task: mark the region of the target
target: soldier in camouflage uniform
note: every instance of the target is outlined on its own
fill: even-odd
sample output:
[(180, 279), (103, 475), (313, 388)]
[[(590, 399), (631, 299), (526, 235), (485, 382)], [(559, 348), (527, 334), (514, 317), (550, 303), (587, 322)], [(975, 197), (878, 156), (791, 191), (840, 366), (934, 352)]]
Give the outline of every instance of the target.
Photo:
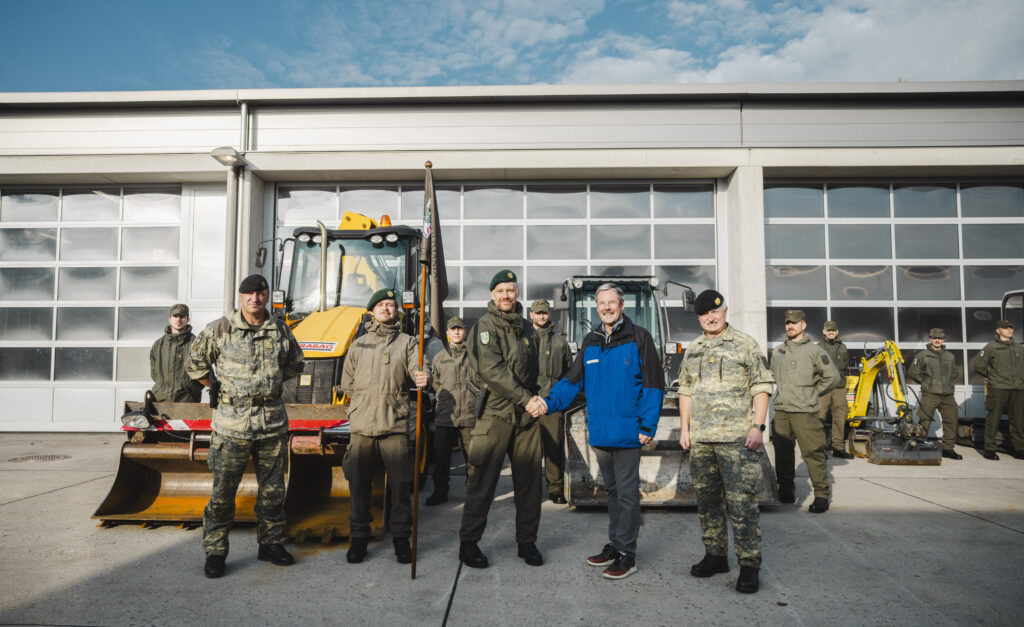
[[(547, 300), (541, 299), (532, 303), (530, 317), (539, 341), (539, 365), (538, 384), (540, 388), (539, 395), (546, 396), (554, 385), (568, 370), (572, 363), (572, 356), (566, 339), (554, 327), (550, 321), (550, 305)], [(540, 417), (542, 442), (548, 497), (550, 501), (556, 504), (567, 504), (564, 494), (564, 461), (565, 420), (563, 412), (553, 412)]]
[(840, 459), (854, 459), (853, 455), (846, 451), (845, 428), (848, 415), (848, 404), (846, 396), (846, 373), (849, 363), (848, 350), (846, 346), (838, 337), (839, 333), (837, 324), (833, 321), (826, 321), (823, 327), (823, 339), (817, 344), (829, 357), (841, 375), (839, 385), (831, 390), (821, 397), (821, 406), (819, 417), (823, 424), (830, 411), (832, 420), (831, 429), (831, 445), (833, 457)]
[(350, 439), (342, 464), (351, 492), (350, 528), (351, 542), (346, 558), (349, 563), (360, 563), (365, 558), (370, 535), (372, 482), (379, 463), (387, 473), (391, 499), (390, 526), (396, 558), (399, 563), (411, 563), (412, 553), (409, 541), (412, 520), (411, 497), (413, 478), (413, 463), (408, 435), (410, 406), (407, 394), (408, 383), (411, 379), (417, 387), (425, 387), (428, 381), (428, 373), (419, 370), (417, 339), (402, 332), (394, 290), (382, 289), (373, 294), (366, 305), (373, 319), (362, 324), (365, 333), (353, 341), (345, 359), (340, 386), (351, 399), (348, 411)]
[(487, 387), (486, 404), (472, 432), (468, 458), (473, 468), (467, 491), (460, 532), (460, 560), (469, 567), (486, 568), (489, 562), (478, 545), (486, 526), (488, 514), (506, 455), (510, 458), (516, 514), (515, 531), (519, 555), (528, 565), (541, 566), (544, 559), (535, 545), (541, 515), (541, 447), (539, 422), (525, 407), (536, 399), (538, 369), (537, 338), (532, 325), (522, 317), (523, 307), (518, 301), (519, 292), (515, 273), (506, 269), (495, 274), (490, 283), (491, 300), (486, 313), (468, 334), (467, 350), (477, 385)]
[(758, 494), (762, 478), (761, 462), (763, 437), (773, 379), (762, 353), (754, 340), (726, 323), (727, 308), (722, 295), (714, 290), (706, 290), (695, 299), (695, 310), (704, 333), (688, 346), (679, 369), (680, 446), (690, 452), (690, 469), (697, 496), (699, 517), (706, 554), (702, 560), (691, 568), (691, 575), (702, 577), (728, 572), (728, 542), (727, 513), (731, 520), (740, 573), (736, 586), (738, 592), (751, 593), (758, 591), (761, 559), (761, 534), (759, 523)]
[(229, 315), (212, 322), (198, 335), (191, 345), (188, 376), (208, 387), (214, 374), (220, 387), (212, 422), (213, 433), (209, 449), (208, 463), (213, 473), (213, 487), (210, 501), (204, 511), (203, 547), (207, 557), (204, 570), (207, 577), (213, 578), (222, 576), (229, 547), (228, 536), (235, 510), (235, 495), (251, 455), (259, 487), (255, 509), (258, 524), (259, 559), (281, 565), (293, 564), (293, 558), (280, 544), (285, 521), (284, 502), (284, 477), (288, 446), (288, 421), (281, 398), (282, 382), (302, 372), (302, 353), (288, 327), (267, 312), (268, 284), (261, 275), (250, 275), (241, 282), (238, 291), (240, 306)]
[(795, 445), (799, 444), (800, 450), (813, 486), (814, 498), (808, 511), (822, 514), (828, 510), (831, 493), (825, 450), (828, 444), (819, 419), (820, 398), (839, 384), (840, 376), (828, 355), (819, 347), (811, 343), (805, 334), (806, 326), (805, 313), (801, 310), (787, 310), (785, 314), (786, 342), (773, 350), (770, 368), (778, 386), (773, 405), (775, 411), (772, 426), (780, 501), (784, 503), (795, 503)]
[(958, 405), (954, 397), (956, 381), (961, 376), (954, 355), (944, 348), (945, 332), (940, 328), (931, 328), (929, 335), (929, 344), (925, 350), (916, 355), (907, 372), (909, 378), (919, 382), (921, 386), (921, 397), (918, 409), (918, 415), (925, 434), (928, 434), (936, 408), (939, 412), (943, 431), (942, 444), (942, 457), (959, 461), (963, 457), (954, 451), (958, 419)]
[[(434, 440), (435, 444), (434, 492), (425, 501), (426, 506), (435, 506), (448, 501), (448, 493), (452, 448), (458, 442), (464, 458), (470, 442), (472, 429), (476, 421), (474, 413), (474, 396), (467, 386), (472, 377), (465, 343), (466, 331), (462, 318), (454, 317), (447, 322), (448, 348), (439, 352), (432, 362), (433, 386), (436, 393), (435, 421), (436, 429)], [(467, 482), (471, 469), (467, 462)]]

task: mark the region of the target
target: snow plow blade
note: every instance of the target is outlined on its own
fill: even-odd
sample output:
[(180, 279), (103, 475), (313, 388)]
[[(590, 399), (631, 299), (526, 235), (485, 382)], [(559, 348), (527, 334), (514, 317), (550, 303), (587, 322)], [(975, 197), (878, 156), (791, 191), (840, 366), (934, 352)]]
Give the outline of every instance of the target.
[[(693, 506), (697, 504), (687, 456), (679, 445), (679, 421), (674, 399), (667, 398), (654, 439), (651, 443), (642, 447), (639, 472), (640, 480), (641, 506)], [(570, 505), (586, 507), (607, 506), (607, 495), (594, 452), (589, 445), (585, 406), (566, 411), (566, 466), (565, 473), (566, 497)], [(762, 446), (760, 453), (762, 469), (762, 480), (759, 492), (759, 504), (769, 505), (778, 503), (777, 481), (770, 461)]]
[[(200, 526), (212, 490), (213, 478), (208, 463), (211, 409), (205, 404), (173, 403), (148, 403), (126, 402), (124, 414), (144, 412), (151, 418), (147, 429), (125, 428), (130, 440), (122, 446), (117, 474), (110, 491), (92, 517), (101, 521), (101, 527), (135, 522), (150, 526), (174, 524), (189, 528)], [(341, 465), (348, 441), (345, 405), (286, 405), (289, 421), (289, 450), (285, 473), (286, 535), (297, 542), (317, 538), (326, 543), (349, 535), (350, 492)], [(236, 497), (235, 523), (256, 523), (254, 510), (257, 493), (256, 476), (250, 460), (242, 478)], [(385, 490), (384, 475), (380, 473), (374, 480), (372, 508), (375, 536), (383, 533)]]

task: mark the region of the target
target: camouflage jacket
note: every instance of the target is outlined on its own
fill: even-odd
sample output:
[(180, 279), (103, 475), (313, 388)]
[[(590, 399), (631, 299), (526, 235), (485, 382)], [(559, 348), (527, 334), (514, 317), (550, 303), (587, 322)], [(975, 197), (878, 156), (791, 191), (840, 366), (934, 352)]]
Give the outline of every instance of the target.
[(473, 427), (476, 421), (474, 414), (474, 394), (468, 390), (467, 385), (472, 378), (465, 342), (457, 345), (451, 344), (448, 349), (440, 351), (432, 362), (433, 386), (436, 392), (436, 400), (435, 421), (438, 426), (451, 427)]
[(266, 312), (262, 325), (253, 329), (242, 317), (240, 310), (236, 309), (231, 314), (208, 324), (192, 342), (187, 372), (191, 379), (209, 379), (213, 373), (220, 385), (217, 408), (213, 412), (213, 431), (229, 437), (247, 440), (265, 439), (287, 432), (288, 423), (281, 397), (282, 382), (303, 372), (303, 356), (289, 327)]
[(180, 334), (172, 333), (171, 327), (167, 324), (164, 334), (154, 342), (150, 352), (151, 377), (154, 382), (152, 391), (157, 401), (184, 402), (200, 402), (202, 386), (186, 374), (186, 363), (191, 343), (195, 337), (191, 331), (191, 326), (187, 324)]
[(987, 344), (983, 349), (975, 361), (975, 372), (988, 380), (988, 387), (992, 389), (1017, 390), (1024, 390), (1024, 345), (1011, 340), (1005, 341), (998, 339)]
[(691, 397), (692, 405), (689, 427), (691, 442), (743, 442), (754, 422), (753, 397), (761, 393), (771, 394), (774, 379), (755, 340), (730, 325), (720, 336), (712, 338), (702, 335), (688, 345), (679, 369), (679, 395)]
[(820, 347), (810, 342), (810, 338), (805, 338), (795, 342), (787, 339), (783, 345), (777, 347), (772, 351), (771, 362), (771, 372), (777, 383), (777, 394), (773, 403), (774, 408), (779, 411), (799, 413), (817, 413), (820, 409), (820, 396), (839, 386), (840, 378), (838, 371), (830, 358)]
[(539, 395), (546, 396), (556, 382), (563, 377), (572, 364), (573, 360), (568, 343), (564, 336), (557, 332), (550, 322), (547, 327), (539, 328), (533, 327), (539, 341), (538, 352), (539, 357), (538, 368), (538, 377)]
[(538, 363), (537, 338), (532, 325), (522, 317), (522, 305), (517, 303), (514, 313), (501, 313), (492, 300), (488, 305), (488, 311), (474, 326), (469, 333), (466, 340), (470, 363), (478, 385), (487, 384), (489, 391), (483, 414), (517, 425), (527, 425), (535, 420), (524, 407), (537, 392)]
[(936, 350), (929, 344), (925, 350), (920, 352), (916, 355), (907, 372), (908, 377), (920, 383), (922, 392), (943, 395), (951, 395), (955, 393), (955, 387), (959, 373), (954, 354), (944, 348)]
[[(411, 378), (418, 369), (418, 346), (416, 338), (402, 332), (399, 324), (387, 325), (369, 321), (364, 323), (365, 333), (353, 341), (345, 358), (340, 387), (351, 399), (348, 411), (351, 433), (374, 437), (395, 433), (407, 434), (410, 403), (407, 392), (413, 386)], [(424, 363), (424, 370), (429, 372), (429, 364)]]

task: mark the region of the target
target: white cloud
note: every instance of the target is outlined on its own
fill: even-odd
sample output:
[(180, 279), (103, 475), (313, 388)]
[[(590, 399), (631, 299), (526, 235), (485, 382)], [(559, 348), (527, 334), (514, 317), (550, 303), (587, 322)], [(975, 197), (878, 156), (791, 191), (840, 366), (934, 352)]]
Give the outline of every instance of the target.
[[(711, 58), (697, 61), (676, 37), (655, 41), (648, 38), (605, 35), (577, 48), (560, 77), (561, 82), (755, 82), (810, 81), (983, 80), (1024, 78), (1024, 3), (1013, 0), (847, 0), (816, 12), (780, 2), (766, 14), (746, 10), (728, 32), (742, 35)], [(679, 26), (690, 24), (678, 16), (688, 3), (674, 2), (666, 6), (667, 13)], [(733, 12), (742, 0), (718, 0)], [(699, 27), (696, 33), (687, 31), (684, 35), (701, 37)]]

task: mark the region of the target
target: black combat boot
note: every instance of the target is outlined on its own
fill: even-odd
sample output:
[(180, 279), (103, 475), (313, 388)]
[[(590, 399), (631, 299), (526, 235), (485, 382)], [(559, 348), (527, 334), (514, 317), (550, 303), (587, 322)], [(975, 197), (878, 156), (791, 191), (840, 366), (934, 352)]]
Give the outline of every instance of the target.
[(425, 506), (435, 506), (448, 502), (448, 494), (447, 490), (436, 490), (425, 501)]
[(990, 460), (999, 460), (999, 457), (995, 451), (989, 450), (985, 450), (983, 454), (983, 458)]
[(703, 578), (710, 577), (716, 574), (729, 572), (728, 560), (727, 556), (718, 556), (706, 554), (702, 560), (691, 567), (691, 575)]
[(350, 547), (346, 554), (346, 558), (348, 562), (353, 564), (362, 562), (365, 558), (367, 554), (368, 538), (351, 538)]
[(220, 554), (212, 554), (207, 556), (204, 566), (204, 573), (207, 578), (219, 578), (224, 574), (225, 568), (226, 555)]
[(840, 459), (853, 459), (855, 456), (842, 449), (833, 449), (832, 454), (833, 458)]
[(812, 503), (809, 507), (808, 511), (812, 513), (822, 513), (826, 512), (829, 508), (829, 502), (827, 498), (821, 497), (815, 497)]
[(479, 548), (477, 542), (462, 542), (460, 545), (459, 554), (460, 560), (467, 566), (474, 568), (485, 568), (489, 565), (486, 557)]
[(759, 588), (759, 568), (751, 566), (740, 566), (740, 574), (736, 584), (736, 591), (743, 593), (756, 593)]
[(409, 538), (403, 538), (395, 537), (393, 540), (394, 549), (396, 557), (398, 563), (405, 564), (410, 563), (412, 559), (412, 550), (410, 545)]
[(788, 486), (779, 485), (779, 499), (780, 503), (787, 504), (795, 503), (795, 490), (792, 485)]
[(294, 560), (293, 556), (279, 543), (260, 545), (258, 552), (258, 559), (262, 561), (269, 561), (276, 565), (285, 566), (293, 564)]
[(962, 456), (955, 452), (956, 451), (951, 449), (949, 450), (942, 450), (942, 457), (954, 460), (962, 460), (963, 458)]
[(541, 554), (534, 543), (520, 543), (518, 546), (518, 556), (523, 559), (528, 565), (535, 566), (541, 566), (544, 562)]

